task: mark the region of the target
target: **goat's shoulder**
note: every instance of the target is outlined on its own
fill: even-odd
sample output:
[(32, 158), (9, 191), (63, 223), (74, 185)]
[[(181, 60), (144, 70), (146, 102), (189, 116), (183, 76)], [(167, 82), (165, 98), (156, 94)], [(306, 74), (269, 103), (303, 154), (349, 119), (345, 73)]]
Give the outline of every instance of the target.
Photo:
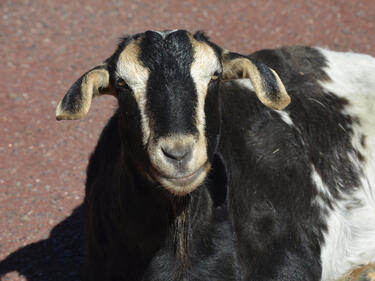
[(320, 47), (298, 46), (287, 46), (282, 48), (260, 50), (254, 53), (249, 55), (249, 57), (263, 63), (272, 68), (278, 73), (287, 89), (293, 89), (296, 85), (301, 86), (305, 81), (309, 84), (316, 82), (320, 85), (324, 83), (325, 89), (330, 91), (338, 95), (353, 95), (357, 90), (367, 94), (370, 90), (374, 95), (375, 83), (375, 58), (369, 55), (352, 52), (341, 52), (325, 49)]
[[(252, 92), (251, 82), (245, 80), (223, 83), (221, 89), (221, 95), (223, 107), (223, 126), (222, 149), (229, 147), (233, 156), (236, 149), (238, 157), (236, 162), (247, 163), (253, 158), (258, 166), (264, 163), (266, 167), (285, 167), (285, 163), (289, 163), (293, 166), (302, 167), (301, 161), (305, 161), (305, 166), (310, 167), (308, 162), (315, 159), (318, 164), (322, 154), (327, 155), (327, 161), (338, 158), (335, 164), (349, 162), (348, 150), (356, 154), (354, 143), (360, 143), (363, 132), (362, 128), (365, 124), (362, 120), (371, 120), (370, 113), (374, 99), (368, 98), (362, 98), (358, 92), (371, 92), (375, 95), (375, 87), (371, 84), (372, 78), (362, 79), (360, 73), (366, 73), (370, 76), (369, 69), (374, 65), (370, 56), (348, 53), (340, 53), (312, 47), (294, 46), (296, 47), (284, 47), (272, 50), (261, 50), (249, 56), (253, 59), (259, 61), (274, 69), (281, 77), (292, 100), (290, 105), (282, 111), (272, 110), (261, 105)], [(348, 63), (353, 60), (364, 66), (359, 69), (350, 70), (334, 65)], [(350, 92), (339, 89), (340, 85), (348, 84), (350, 80), (351, 84), (342, 87), (347, 89), (352, 88)], [(353, 132), (354, 126), (359, 126), (360, 133)], [(359, 90), (367, 80), (367, 89)], [(302, 155), (308, 155), (310, 160), (300, 157)], [(357, 78), (348, 80), (351, 74)], [(348, 177), (340, 174), (337, 178)], [(368, 134), (374, 130), (367, 129)]]
[(318, 48), (306, 46), (287, 46), (282, 48), (260, 50), (249, 55), (250, 58), (257, 61), (265, 64), (276, 71), (285, 85), (287, 89), (297, 83), (300, 84), (306, 81), (319, 80), (324, 80), (329, 79), (324, 71), (324, 67), (326, 66), (326, 59), (324, 54)]

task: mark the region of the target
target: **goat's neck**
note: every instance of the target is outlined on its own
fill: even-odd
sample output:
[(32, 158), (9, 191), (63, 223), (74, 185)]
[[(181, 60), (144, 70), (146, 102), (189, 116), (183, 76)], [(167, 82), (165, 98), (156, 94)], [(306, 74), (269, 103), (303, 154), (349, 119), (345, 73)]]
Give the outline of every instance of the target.
[[(171, 194), (160, 186), (150, 182), (131, 165), (129, 166), (131, 178), (126, 179), (130, 188), (126, 189), (125, 199), (129, 207), (134, 210), (127, 210), (128, 213), (136, 213), (137, 217), (129, 217), (131, 230), (131, 234), (134, 234), (131, 244), (136, 247), (137, 255), (143, 257), (147, 260), (159, 255), (164, 254), (159, 252), (162, 247), (164, 252), (166, 247), (174, 255), (176, 274), (182, 274), (188, 267), (191, 248), (191, 237), (196, 229), (203, 226), (195, 222), (207, 221), (201, 218), (206, 217), (211, 215), (211, 202), (207, 191), (203, 188), (196, 190), (192, 194), (182, 197), (177, 197)], [(176, 276), (175, 280), (180, 279), (180, 276)]]

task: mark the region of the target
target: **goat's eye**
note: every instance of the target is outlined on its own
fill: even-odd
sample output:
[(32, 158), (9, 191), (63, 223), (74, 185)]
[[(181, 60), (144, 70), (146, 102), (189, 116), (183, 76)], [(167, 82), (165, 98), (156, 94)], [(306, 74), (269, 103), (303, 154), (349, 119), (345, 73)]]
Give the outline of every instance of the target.
[(218, 73), (220, 72), (216, 72), (211, 76), (211, 80), (217, 80), (218, 79), (220, 74)]
[(127, 83), (123, 80), (125, 79), (120, 78), (119, 77), (116, 81), (117, 86), (124, 89), (129, 90), (131, 90)]

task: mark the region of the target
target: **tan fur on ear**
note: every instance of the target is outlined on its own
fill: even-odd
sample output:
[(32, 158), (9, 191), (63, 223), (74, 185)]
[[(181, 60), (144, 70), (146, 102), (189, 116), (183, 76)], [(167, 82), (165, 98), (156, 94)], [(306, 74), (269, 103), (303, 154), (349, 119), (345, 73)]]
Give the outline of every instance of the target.
[(290, 104), (291, 100), (291, 99), (286, 90), (285, 87), (277, 73), (272, 69), (270, 68), (276, 80), (279, 90), (280, 95), (279, 96), (280, 98), (277, 103), (274, 103), (273, 101), (272, 105), (266, 105), (269, 107), (277, 110), (281, 110), (288, 106)]
[[(99, 68), (90, 71), (82, 77), (80, 86), (76, 90), (75, 83), (68, 92), (62, 101), (60, 101), (56, 109), (56, 120), (72, 120), (81, 118), (87, 114), (91, 105), (92, 98), (95, 96), (100, 94), (99, 89), (109, 87), (109, 74), (106, 69)], [(71, 102), (72, 99), (75, 102)]]
[(226, 58), (224, 53), (223, 66), (223, 79), (225, 80), (246, 78), (250, 79), (256, 94), (260, 101), (265, 105), (270, 108), (279, 110), (285, 108), (289, 104), (291, 100), (286, 90), (284, 85), (281, 80), (277, 74), (273, 69), (269, 68), (274, 77), (276, 81), (277, 93), (271, 93), (267, 92), (268, 88), (266, 83), (268, 83), (260, 72), (258, 68), (251, 60), (244, 57), (240, 57), (232, 59)]

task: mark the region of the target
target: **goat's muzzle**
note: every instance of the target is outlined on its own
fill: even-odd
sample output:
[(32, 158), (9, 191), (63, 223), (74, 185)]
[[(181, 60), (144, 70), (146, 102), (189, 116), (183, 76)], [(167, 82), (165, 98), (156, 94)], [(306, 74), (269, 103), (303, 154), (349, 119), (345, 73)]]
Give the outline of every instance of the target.
[(201, 184), (205, 179), (210, 168), (210, 164), (207, 160), (207, 155), (205, 143), (196, 139), (193, 135), (181, 135), (177, 136), (171, 136), (159, 138), (159, 139), (148, 147), (151, 166), (151, 173), (152, 177), (168, 190), (174, 194), (181, 196), (185, 195), (191, 192)]

